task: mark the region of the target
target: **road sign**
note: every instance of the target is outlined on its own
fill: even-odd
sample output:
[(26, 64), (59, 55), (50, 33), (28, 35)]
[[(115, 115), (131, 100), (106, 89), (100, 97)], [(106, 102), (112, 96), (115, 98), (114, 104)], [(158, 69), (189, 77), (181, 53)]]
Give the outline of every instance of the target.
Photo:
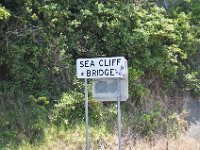
[(93, 95), (95, 100), (102, 101), (112, 101), (117, 100), (118, 104), (118, 114), (119, 142), (118, 141), (119, 150), (121, 150), (122, 145), (121, 142), (121, 118), (120, 101), (122, 100), (124, 101), (128, 99), (128, 67), (126, 59), (123, 57), (102, 57), (100, 58), (91, 58), (77, 59), (76, 63), (77, 77), (85, 79), (85, 104), (86, 126), (86, 150), (89, 150), (89, 142), (88, 121), (88, 93), (87, 80), (88, 78), (93, 79)]
[(123, 57), (103, 57), (99, 58), (91, 58), (77, 59), (76, 63), (77, 75), (78, 78), (123, 78), (125, 75), (126, 70), (127, 72), (126, 59)]

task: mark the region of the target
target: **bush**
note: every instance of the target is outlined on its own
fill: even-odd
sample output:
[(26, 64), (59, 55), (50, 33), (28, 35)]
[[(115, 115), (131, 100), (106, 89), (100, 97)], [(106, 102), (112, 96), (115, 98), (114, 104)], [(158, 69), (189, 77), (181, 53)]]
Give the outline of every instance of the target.
[[(62, 97), (58, 100), (54, 107), (50, 116), (50, 120), (56, 123), (61, 125), (64, 124), (67, 126), (74, 125), (72, 124), (84, 121), (85, 117), (85, 98), (83, 94), (76, 92), (70, 91), (72, 92), (63, 93)], [(97, 102), (94, 102), (91, 98), (89, 101), (89, 112), (90, 122), (99, 122), (101, 119), (102, 121), (102, 116), (101, 112), (102, 104)]]

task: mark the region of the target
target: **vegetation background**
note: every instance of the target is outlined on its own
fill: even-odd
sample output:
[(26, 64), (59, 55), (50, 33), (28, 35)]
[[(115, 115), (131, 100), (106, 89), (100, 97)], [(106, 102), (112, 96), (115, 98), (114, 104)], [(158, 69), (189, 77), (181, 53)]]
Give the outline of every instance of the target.
[[(176, 137), (186, 126), (184, 119), (186, 115), (183, 109), (183, 98), (185, 93), (189, 93), (193, 96), (198, 97), (200, 92), (200, 0), (195, 0), (159, 1), (121, 0), (46, 0), (0, 0), (0, 7), (0, 131), (0, 149), (49, 149), (64, 144), (60, 149), (84, 149), (85, 120), (84, 111), (84, 88), (82, 80), (76, 80), (75, 64), (76, 58), (81, 58), (105, 56), (123, 56), (128, 60), (129, 70), (129, 100), (122, 103), (122, 124), (123, 136), (127, 136), (132, 138), (145, 137), (151, 141), (156, 134), (168, 137), (172, 135)], [(93, 101), (90, 86), (89, 115), (91, 146), (95, 149), (101, 149), (103, 144), (109, 146), (109, 142), (117, 132), (117, 126), (116, 122), (117, 116), (116, 103), (99, 103)]]

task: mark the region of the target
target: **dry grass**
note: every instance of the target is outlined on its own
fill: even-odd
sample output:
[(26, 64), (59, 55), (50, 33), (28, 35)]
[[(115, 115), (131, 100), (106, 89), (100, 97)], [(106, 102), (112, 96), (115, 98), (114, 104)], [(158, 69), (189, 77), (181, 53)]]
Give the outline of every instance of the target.
[(157, 137), (154, 141), (150, 142), (147, 141), (143, 139), (144, 140), (140, 140), (136, 141), (135, 145), (133, 145), (131, 141), (128, 141), (128, 142), (124, 147), (125, 150), (200, 150), (200, 144), (197, 140), (186, 137), (180, 137), (177, 139), (175, 139), (171, 138), (167, 140), (166, 138), (159, 138)]
[[(122, 141), (123, 144), (122, 149), (125, 150), (200, 150), (200, 142), (194, 139), (192, 139), (188, 137), (180, 137), (177, 139), (171, 138), (167, 139), (162, 137), (156, 137), (155, 139), (150, 142), (148, 140), (142, 139), (123, 138)], [(43, 150), (85, 150), (85, 144), (84, 142), (80, 142), (80, 138), (81, 140), (83, 138), (78, 136), (76, 137), (72, 137), (72, 139), (70, 139), (70, 145), (69, 142), (65, 139), (59, 138), (52, 144), (42, 147)], [(90, 139), (90, 150), (118, 150), (118, 137), (114, 135), (114, 136), (109, 135), (103, 139)]]
[[(55, 128), (51, 128), (46, 131), (45, 139), (41, 144), (31, 145), (26, 142), (20, 147), (19, 146), (19, 150), (85, 150), (85, 135), (84, 126), (76, 126), (78, 127), (73, 130), (68, 131), (62, 130), (58, 130)], [(148, 140), (144, 138), (134, 138), (133, 139), (131, 135), (124, 135), (122, 139), (122, 149), (125, 150), (200, 150), (200, 142), (185, 135), (186, 136), (180, 136), (176, 139), (172, 137), (168, 138), (159, 136), (154, 136), (151, 141)], [(118, 150), (118, 139), (117, 132), (113, 135), (114, 134), (110, 134), (103, 130), (101, 131), (91, 127), (90, 130), (90, 138), (89, 136), (90, 144), (90, 150)], [(7, 150), (6, 147), (5, 150)]]

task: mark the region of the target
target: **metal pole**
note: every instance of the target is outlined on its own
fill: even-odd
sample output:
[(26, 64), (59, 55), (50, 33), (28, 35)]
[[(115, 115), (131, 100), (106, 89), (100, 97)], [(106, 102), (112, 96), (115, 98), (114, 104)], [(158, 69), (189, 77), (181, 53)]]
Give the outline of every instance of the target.
[(119, 150), (123, 149), (122, 148), (121, 137), (121, 112), (120, 103), (121, 99), (120, 84), (120, 80), (118, 77), (117, 81), (118, 91), (118, 98), (117, 96), (118, 102), (118, 139), (119, 137), (118, 142)]
[(86, 123), (86, 150), (89, 150), (89, 140), (88, 125), (88, 91), (87, 80), (85, 77), (85, 109)]

